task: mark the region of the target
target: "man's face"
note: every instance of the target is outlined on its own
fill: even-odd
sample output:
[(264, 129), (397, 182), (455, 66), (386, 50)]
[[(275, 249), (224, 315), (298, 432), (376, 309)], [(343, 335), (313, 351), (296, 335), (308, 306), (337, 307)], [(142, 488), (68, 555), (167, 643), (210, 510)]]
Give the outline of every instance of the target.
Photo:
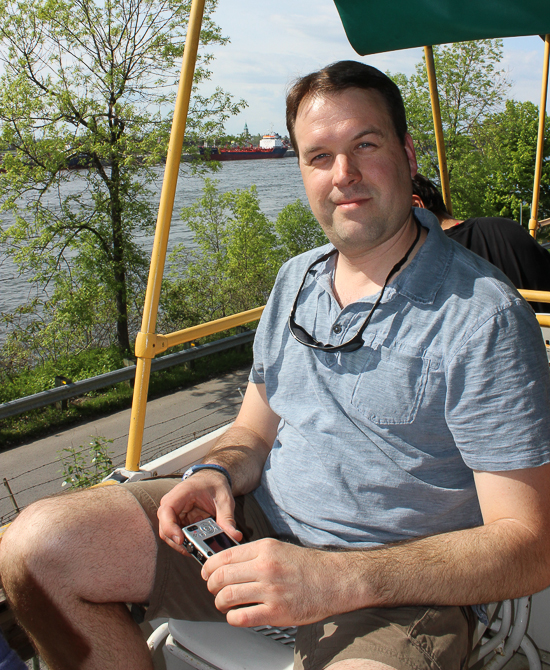
[(304, 99), (300, 104), (295, 124), (295, 134), (299, 152), (299, 163), (308, 199), (313, 212), (329, 239), (338, 250), (351, 257), (358, 256), (373, 249), (391, 239), (411, 217), (412, 176), (416, 173), (416, 161), (411, 138), (407, 135), (404, 147), (398, 138), (384, 100), (377, 91), (352, 88), (335, 95)]

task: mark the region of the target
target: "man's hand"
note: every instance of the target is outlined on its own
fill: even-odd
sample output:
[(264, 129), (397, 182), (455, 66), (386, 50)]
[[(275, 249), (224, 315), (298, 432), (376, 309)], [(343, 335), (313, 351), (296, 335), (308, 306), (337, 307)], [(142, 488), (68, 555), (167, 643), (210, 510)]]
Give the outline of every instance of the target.
[(182, 554), (186, 553), (182, 546), (183, 540), (182, 527), (191, 524), (208, 517), (214, 517), (216, 521), (224, 531), (237, 541), (242, 540), (242, 533), (236, 529), (233, 513), (235, 504), (227, 479), (222, 473), (211, 470), (201, 470), (176, 486), (162, 498), (157, 515), (159, 519), (159, 536), (168, 544)]
[(340, 553), (299, 547), (272, 539), (263, 539), (226, 550), (209, 558), (203, 567), (202, 574), (207, 581), (208, 589), (216, 596), (215, 604), (220, 611), (227, 614), (227, 620), (231, 625), (247, 627), (261, 625), (301, 625), (321, 620), (333, 613), (345, 611), (349, 608), (349, 598), (346, 603), (339, 602), (346, 582), (338, 568)]

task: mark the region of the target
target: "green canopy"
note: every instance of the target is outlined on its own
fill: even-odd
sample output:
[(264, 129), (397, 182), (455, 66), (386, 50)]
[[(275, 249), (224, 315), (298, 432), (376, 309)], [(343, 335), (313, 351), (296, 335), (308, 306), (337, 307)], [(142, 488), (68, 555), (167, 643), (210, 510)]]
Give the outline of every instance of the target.
[(355, 51), (362, 55), (421, 46), (488, 38), (528, 35), (542, 35), (550, 33), (550, 0), (415, 0), (334, 0), (348, 38)]

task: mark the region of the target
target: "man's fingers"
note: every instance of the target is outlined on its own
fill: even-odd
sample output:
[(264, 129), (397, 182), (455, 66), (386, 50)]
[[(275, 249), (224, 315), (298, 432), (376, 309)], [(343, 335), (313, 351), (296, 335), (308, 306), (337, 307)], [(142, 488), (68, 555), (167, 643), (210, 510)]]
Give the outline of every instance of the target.
[(226, 511), (223, 512), (219, 511), (216, 517), (216, 521), (221, 528), (232, 538), (238, 542), (242, 541), (243, 534), (236, 528), (236, 524), (233, 515), (233, 509), (229, 515)]
[(187, 555), (188, 553), (183, 547), (182, 545), (176, 543), (169, 537), (163, 534), (162, 530), (159, 529), (159, 537), (164, 541), (172, 548), (183, 555)]
[(226, 614), (226, 619), (229, 624), (236, 627), (252, 627), (270, 624), (274, 621), (271, 610), (263, 603), (229, 610)]
[(216, 608), (223, 613), (227, 613), (231, 609), (242, 606), (255, 605), (261, 602), (265, 601), (265, 590), (260, 584), (253, 582), (247, 582), (243, 583), (235, 583), (227, 585), (216, 595), (215, 602)]
[[(215, 554), (209, 557), (202, 570), (202, 575), (203, 579), (207, 580), (220, 568), (227, 566), (216, 578), (215, 586), (221, 583), (224, 574), (228, 574), (227, 569), (231, 568), (231, 578), (237, 578), (236, 570), (242, 571), (244, 562), (250, 561), (257, 557), (258, 553), (256, 546), (258, 542), (251, 542), (234, 547)], [(242, 581), (247, 577), (244, 575), (237, 581)]]
[(157, 515), (159, 520), (159, 531), (160, 537), (166, 541), (171, 540), (174, 545), (180, 546), (183, 542), (183, 533), (181, 529), (181, 524), (179, 516), (176, 513), (174, 509), (166, 505), (161, 505), (157, 511)]

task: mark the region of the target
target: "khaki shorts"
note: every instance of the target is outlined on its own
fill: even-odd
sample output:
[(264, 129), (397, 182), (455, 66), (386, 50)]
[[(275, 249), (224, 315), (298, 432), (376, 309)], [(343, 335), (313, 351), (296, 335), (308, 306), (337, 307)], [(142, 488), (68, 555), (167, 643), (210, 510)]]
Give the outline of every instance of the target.
[[(397, 670), (458, 670), (466, 667), (475, 619), (469, 608), (451, 607), (402, 607), (398, 608), (364, 609), (330, 617), (318, 623), (299, 627), (295, 647), (295, 670), (320, 670), (337, 661), (353, 658), (362, 658), (382, 662)], [(125, 488), (133, 494), (141, 505), (150, 521), (157, 540), (158, 550), (155, 583), (145, 617), (146, 621), (163, 616), (196, 621), (225, 621), (225, 616), (215, 608), (214, 600), (200, 574), (201, 566), (194, 558), (179, 554), (159, 538), (157, 512), (160, 499), (179, 482), (180, 478), (168, 477), (125, 484)], [(252, 541), (266, 537), (277, 537), (253, 495), (249, 494), (236, 499), (235, 518), (237, 526), (244, 536), (243, 541)]]

